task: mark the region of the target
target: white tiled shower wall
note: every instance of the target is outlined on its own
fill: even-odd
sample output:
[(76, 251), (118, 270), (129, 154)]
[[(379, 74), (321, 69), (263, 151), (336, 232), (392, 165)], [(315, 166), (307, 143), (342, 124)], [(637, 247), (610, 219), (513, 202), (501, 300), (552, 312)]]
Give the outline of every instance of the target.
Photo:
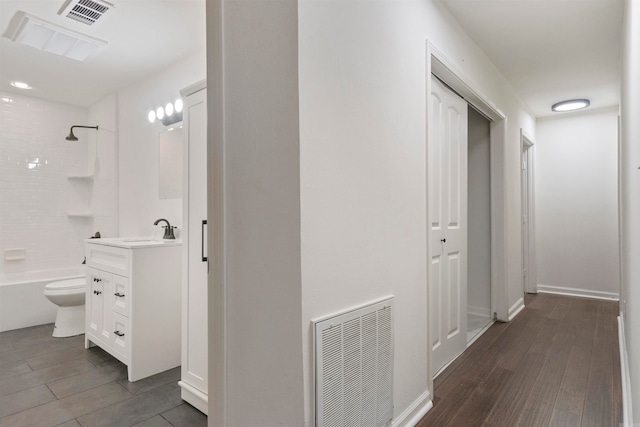
[[(0, 277), (10, 280), (29, 272), (80, 266), (84, 256), (83, 240), (91, 234), (92, 220), (84, 218), (72, 218), (67, 215), (69, 211), (88, 211), (92, 193), (92, 184), (68, 179), (69, 174), (87, 174), (87, 132), (78, 131), (76, 135), (81, 139), (76, 142), (66, 141), (70, 126), (76, 124), (85, 125), (88, 117), (87, 109), (1, 92), (0, 105), (0, 251), (2, 258), (0, 265)], [(8, 261), (4, 259), (5, 250), (14, 248), (23, 248), (27, 256), (22, 261)]]

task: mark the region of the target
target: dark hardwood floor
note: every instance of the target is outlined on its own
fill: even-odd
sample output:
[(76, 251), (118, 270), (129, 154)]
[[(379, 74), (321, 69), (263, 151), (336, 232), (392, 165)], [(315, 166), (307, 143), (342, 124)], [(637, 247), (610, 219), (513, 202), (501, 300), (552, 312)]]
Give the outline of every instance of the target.
[(617, 329), (618, 302), (540, 294), (525, 296), (525, 308), (512, 322), (495, 324), (434, 380), (434, 406), (417, 426), (495, 427), (528, 426), (573, 426), (616, 427), (622, 422), (622, 401)]

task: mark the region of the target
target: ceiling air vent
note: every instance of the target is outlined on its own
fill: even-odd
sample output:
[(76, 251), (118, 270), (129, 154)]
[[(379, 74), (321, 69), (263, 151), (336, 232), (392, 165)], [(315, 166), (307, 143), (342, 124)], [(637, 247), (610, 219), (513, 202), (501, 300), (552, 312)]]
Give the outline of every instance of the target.
[(91, 37), (56, 25), (18, 10), (11, 20), (8, 28), (3, 35), (17, 43), (23, 44), (31, 47), (79, 61), (89, 61), (108, 45), (106, 41)]
[(99, 21), (108, 11), (114, 7), (112, 4), (98, 0), (67, 0), (63, 5), (58, 14), (88, 25), (93, 25)]

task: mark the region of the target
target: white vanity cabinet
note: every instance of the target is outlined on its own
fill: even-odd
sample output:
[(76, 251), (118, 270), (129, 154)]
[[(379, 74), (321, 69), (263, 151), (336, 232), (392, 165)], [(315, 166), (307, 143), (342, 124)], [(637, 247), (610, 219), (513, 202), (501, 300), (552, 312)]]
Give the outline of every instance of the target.
[(128, 381), (136, 381), (180, 365), (181, 303), (181, 245), (179, 241), (173, 242), (114, 239), (95, 239), (86, 242), (87, 271), (85, 349), (96, 344), (128, 366)]
[(183, 319), (182, 342), (182, 349), (181, 398), (207, 415), (208, 389), (208, 369), (207, 286), (208, 266), (206, 233), (207, 229), (207, 127), (206, 82), (202, 81), (180, 91), (184, 99), (183, 122), (184, 147), (183, 156), (184, 165), (183, 190), (183, 267), (182, 314)]

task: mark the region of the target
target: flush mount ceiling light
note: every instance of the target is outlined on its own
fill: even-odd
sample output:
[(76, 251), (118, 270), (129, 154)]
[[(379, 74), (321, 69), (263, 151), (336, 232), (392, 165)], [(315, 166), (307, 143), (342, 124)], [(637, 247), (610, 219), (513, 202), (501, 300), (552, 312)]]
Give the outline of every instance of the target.
[(572, 99), (574, 100), (569, 100), (556, 103), (552, 105), (551, 109), (555, 112), (564, 112), (573, 111), (585, 108), (590, 105), (590, 101), (587, 99)]
[(105, 41), (101, 40), (58, 26), (22, 12), (18, 11), (11, 20), (8, 28), (3, 36), (15, 42), (79, 61), (87, 61), (93, 58), (104, 48), (109, 44)]
[(13, 81), (9, 84), (12, 84), (10, 85), (19, 89), (23, 89), (27, 90), (28, 89), (32, 89), (32, 87), (28, 84), (23, 82), (17, 81)]

